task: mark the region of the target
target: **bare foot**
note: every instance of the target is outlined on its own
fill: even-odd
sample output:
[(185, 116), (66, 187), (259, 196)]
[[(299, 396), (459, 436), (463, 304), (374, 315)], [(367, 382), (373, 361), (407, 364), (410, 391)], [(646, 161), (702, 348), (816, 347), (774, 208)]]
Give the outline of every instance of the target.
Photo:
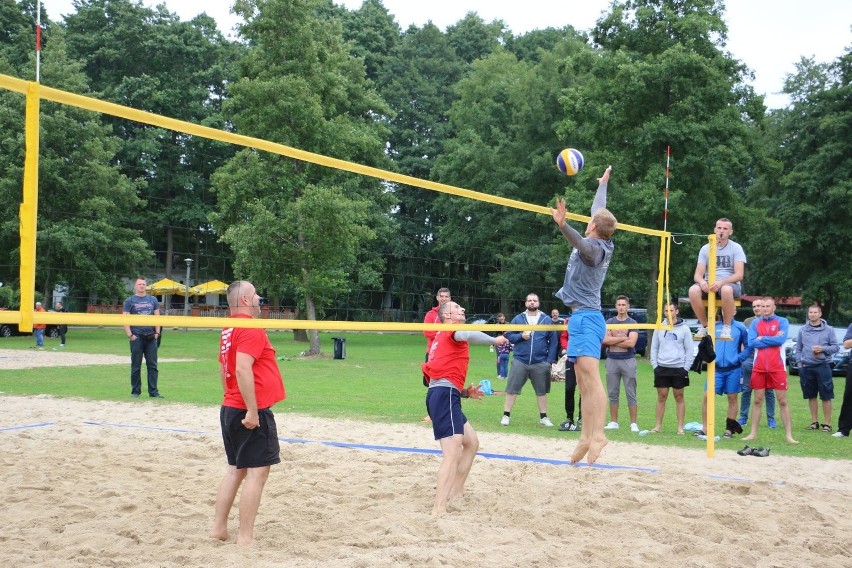
[(743, 441), (749, 441), (756, 440), (756, 436), (751, 434), (747, 436), (742, 438)]
[(791, 437), (788, 437), (787, 440), (788, 443), (791, 444), (797, 444), (800, 443)]
[(608, 442), (605, 436), (602, 435), (598, 438), (591, 440), (581, 438), (578, 443), (569, 459), (569, 463), (574, 464), (578, 463), (584, 456), (587, 456), (588, 465), (593, 465)]
[[(660, 433), (661, 431), (661, 427), (656, 427), (651, 430), (650, 431), (650, 432), (655, 433)], [(682, 431), (681, 432), (682, 434)]]
[(679, 429), (677, 432), (678, 435), (685, 435), (685, 433), (683, 429)]
[(432, 512), (431, 513), (432, 516), (439, 517), (443, 516), (447, 513), (446, 509), (440, 510), (433, 508)]
[(237, 545), (247, 547), (251, 547), (255, 544), (255, 540), (253, 538), (243, 539), (240, 537), (238, 537), (236, 543)]
[(223, 530), (215, 528), (211, 530), (209, 537), (213, 539), (217, 539), (222, 541), (226, 541), (229, 537), (229, 532), (228, 534), (227, 528)]

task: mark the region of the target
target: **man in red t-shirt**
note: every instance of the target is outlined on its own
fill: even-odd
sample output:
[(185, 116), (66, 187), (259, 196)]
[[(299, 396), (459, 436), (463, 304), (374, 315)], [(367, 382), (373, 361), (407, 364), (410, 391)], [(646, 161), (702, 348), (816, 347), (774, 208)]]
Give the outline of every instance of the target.
[[(242, 481), (246, 481), (239, 504), (239, 531), (236, 541), (240, 546), (253, 543), (253, 528), (262, 493), (271, 465), (280, 463), (280, 451), (275, 420), (269, 407), (286, 398), (282, 377), (276, 361), (275, 352), (264, 329), (234, 327), (222, 329), (219, 358), (224, 397), (220, 412), (220, 420), (224, 445), (229, 468), (218, 489), (211, 537), (226, 541), (229, 536), (227, 525), (228, 515)], [(246, 281), (237, 281), (230, 285), (227, 293), (230, 317), (250, 319), (260, 317), (260, 299), (253, 285)]]
[[(480, 331), (438, 331), (431, 344), (427, 362), (422, 364), (424, 378), (428, 383), (426, 406), (432, 422), (435, 439), (440, 442), (443, 458), (438, 471), (436, 497), (432, 513), (437, 516), (446, 513), (448, 501), (461, 495), (479, 445), (478, 438), (472, 426), (462, 412), (461, 401), (462, 391), (474, 397), (483, 396), (477, 387), (464, 388), (469, 362), (469, 343), (489, 345), (501, 345), (509, 342), (504, 336), (492, 337)], [(449, 300), (440, 306), (438, 313), (443, 324), (463, 324), (465, 320), (465, 309)]]

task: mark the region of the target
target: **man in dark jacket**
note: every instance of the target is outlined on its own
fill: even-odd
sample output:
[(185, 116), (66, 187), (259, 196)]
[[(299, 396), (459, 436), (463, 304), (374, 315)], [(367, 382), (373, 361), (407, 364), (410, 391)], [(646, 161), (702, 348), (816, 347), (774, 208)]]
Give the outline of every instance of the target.
[[(533, 331), (528, 330), (521, 332), (511, 331), (504, 334), (514, 346), (514, 359), (509, 374), (506, 390), (503, 416), (500, 423), (505, 426), (509, 426), (511, 410), (527, 379), (532, 383), (537, 396), (538, 407), (540, 412), (539, 424), (551, 428), (553, 424), (547, 416), (547, 395), (550, 390), (550, 376), (551, 366), (557, 359), (559, 343), (558, 333), (554, 331)], [(551, 318), (539, 310), (539, 296), (531, 292), (526, 299), (526, 310), (512, 320), (511, 324), (536, 325), (552, 325)]]

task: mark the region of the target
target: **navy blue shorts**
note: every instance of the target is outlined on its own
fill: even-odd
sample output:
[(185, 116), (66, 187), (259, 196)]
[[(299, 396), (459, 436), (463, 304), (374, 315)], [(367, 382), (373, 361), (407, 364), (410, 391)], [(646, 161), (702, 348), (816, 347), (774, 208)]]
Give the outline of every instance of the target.
[(432, 423), (435, 440), (439, 440), (456, 435), (464, 435), (464, 426), (467, 420), (462, 411), (460, 393), (456, 388), (448, 386), (440, 386), (428, 388), (426, 400), (426, 407)]
[(246, 416), (246, 410), (223, 406), (220, 410), (220, 421), (224, 445), (228, 463), (238, 469), (262, 467), (280, 463), (280, 446), (277, 434), (277, 429), (274, 417), (270, 409), (258, 409), (259, 425), (254, 429), (247, 429), (241, 422)]
[(834, 385), (831, 370), (828, 364), (810, 366), (802, 366), (800, 369), (800, 382), (804, 399), (815, 399), (819, 393), (819, 399), (825, 401), (834, 399)]

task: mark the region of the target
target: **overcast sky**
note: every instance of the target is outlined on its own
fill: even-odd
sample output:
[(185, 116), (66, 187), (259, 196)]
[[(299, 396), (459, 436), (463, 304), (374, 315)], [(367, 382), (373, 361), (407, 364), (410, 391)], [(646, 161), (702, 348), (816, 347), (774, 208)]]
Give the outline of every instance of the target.
[[(787, 105), (786, 97), (779, 95), (786, 74), (795, 72), (795, 64), (802, 56), (815, 58), (819, 63), (837, 59), (852, 42), (852, 0), (727, 0), (726, 16), (729, 30), (727, 49), (755, 72), (754, 84), (756, 92), (764, 94), (767, 107), (778, 108)], [(610, 5), (609, 0), (468, 0), (384, 0), (383, 4), (394, 16), (404, 30), (411, 24), (420, 26), (430, 20), (441, 29), (460, 20), (468, 12), (476, 12), (486, 21), (502, 19), (514, 34), (547, 27), (562, 27), (569, 24), (579, 30), (589, 30)], [(229, 33), (238, 20), (229, 11), (232, 0), (143, 0), (144, 4), (151, 6), (162, 3), (185, 20), (203, 11), (215, 18), (223, 32)], [(53, 19), (74, 12), (71, 0), (41, 0), (48, 14)], [(334, 0), (352, 10), (361, 6), (363, 0)]]

